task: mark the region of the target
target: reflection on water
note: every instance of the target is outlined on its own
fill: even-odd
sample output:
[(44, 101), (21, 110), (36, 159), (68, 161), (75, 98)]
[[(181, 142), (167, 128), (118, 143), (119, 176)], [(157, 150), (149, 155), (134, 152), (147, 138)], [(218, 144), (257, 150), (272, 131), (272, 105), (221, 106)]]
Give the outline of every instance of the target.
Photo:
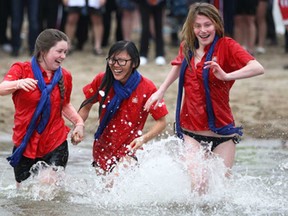
[(25, 181), (20, 190), (16, 190), (12, 169), (6, 160), (11, 150), (7, 137), (1, 135), (0, 156), (1, 177), (0, 182), (0, 215), (110, 215), (222, 215), (287, 215), (288, 185), (288, 150), (282, 147), (279, 140), (257, 140), (247, 139), (242, 141), (237, 147), (237, 152), (235, 164), (233, 168), (233, 176), (229, 181), (221, 176), (225, 171), (221, 165), (221, 161), (216, 159), (206, 161), (209, 172), (209, 192), (205, 195), (200, 197), (196, 194), (191, 192), (190, 183), (190, 178), (187, 174), (186, 167), (182, 160), (184, 151), (180, 142), (176, 139), (171, 137), (150, 143), (138, 154), (139, 166), (129, 169), (122, 170), (120, 177), (116, 178), (112, 189), (106, 190), (101, 178), (96, 176), (91, 165), (91, 151), (92, 141), (86, 141), (78, 146), (70, 146), (70, 159), (64, 174), (60, 169), (58, 174), (62, 176), (60, 181), (53, 185), (41, 183), (37, 177)]

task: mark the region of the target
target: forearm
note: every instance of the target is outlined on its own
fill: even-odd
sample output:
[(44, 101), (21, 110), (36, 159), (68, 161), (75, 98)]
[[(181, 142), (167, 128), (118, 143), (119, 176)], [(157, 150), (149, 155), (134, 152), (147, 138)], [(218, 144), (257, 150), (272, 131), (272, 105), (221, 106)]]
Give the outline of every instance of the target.
[(260, 75), (264, 73), (264, 69), (262, 65), (257, 61), (255, 60), (251, 60), (247, 65), (242, 68), (238, 70), (227, 74), (227, 81), (230, 80), (235, 80), (249, 78), (255, 76)]
[(146, 143), (154, 138), (160, 134), (166, 127), (166, 117), (163, 117), (161, 118), (155, 122), (155, 123), (148, 131), (148, 132), (143, 135), (142, 136), (141, 138), (143, 139), (143, 143)]
[(10, 94), (14, 92), (19, 89), (19, 84), (20, 80), (16, 80), (14, 81), (4, 81), (1, 83), (0, 84), (0, 95), (2, 96)]
[(66, 118), (76, 126), (81, 125), (85, 126), (84, 125), (84, 122), (80, 115), (78, 114), (76, 110), (72, 105), (71, 103), (68, 104), (63, 107), (63, 108), (62, 112), (65, 118)]
[(169, 73), (165, 80), (164, 81), (159, 88), (160, 91), (165, 92), (174, 81), (178, 78), (180, 73), (180, 68), (182, 67), (178, 66), (172, 66), (172, 68)]
[(89, 103), (87, 104), (78, 111), (79, 115), (81, 116), (84, 121), (84, 123), (87, 119), (89, 115), (89, 113), (93, 105), (94, 104)]

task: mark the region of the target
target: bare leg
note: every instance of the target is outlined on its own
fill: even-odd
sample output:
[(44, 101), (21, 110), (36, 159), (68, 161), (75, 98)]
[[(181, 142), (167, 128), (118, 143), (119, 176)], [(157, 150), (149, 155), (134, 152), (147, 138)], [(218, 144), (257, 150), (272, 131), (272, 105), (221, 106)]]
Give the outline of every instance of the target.
[(77, 21), (78, 23), (79, 17), (80, 17), (78, 13), (72, 13), (68, 14), (67, 20), (65, 26), (65, 32), (70, 39), (72, 44), (74, 38), (77, 26)]
[(94, 54), (99, 55), (103, 54), (102, 47), (101, 47), (104, 30), (102, 18), (102, 15), (91, 15), (90, 18), (92, 22), (93, 35), (94, 41)]
[(261, 54), (265, 53), (265, 44), (267, 29), (266, 17), (267, 5), (267, 1), (259, 1), (257, 8), (256, 16), (256, 20), (258, 29), (258, 46), (256, 51)]
[(222, 143), (215, 148), (213, 152), (218, 156), (222, 158), (224, 161), (225, 166), (230, 169), (226, 172), (226, 177), (229, 177), (231, 174), (231, 169), (234, 163), (236, 148), (236, 147), (233, 141), (231, 140), (228, 141), (223, 143)]

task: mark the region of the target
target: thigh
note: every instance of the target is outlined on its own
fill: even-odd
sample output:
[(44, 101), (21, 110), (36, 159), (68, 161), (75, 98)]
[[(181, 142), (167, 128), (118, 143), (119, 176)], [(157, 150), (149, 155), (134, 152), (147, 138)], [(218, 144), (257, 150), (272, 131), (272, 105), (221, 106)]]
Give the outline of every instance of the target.
[(18, 165), (14, 167), (14, 170), (15, 180), (19, 183), (27, 179), (31, 175), (30, 170), (33, 165), (34, 165), (35, 161), (34, 159), (31, 159), (24, 156), (22, 156)]
[(229, 168), (232, 168), (234, 162), (235, 156), (236, 146), (232, 139), (218, 145), (213, 151), (213, 153), (214, 153), (220, 157), (224, 160), (224, 164)]
[(67, 140), (66, 142), (65, 140), (62, 144), (51, 152), (46, 155), (42, 158), (38, 159), (44, 161), (50, 165), (61, 166), (65, 168), (67, 164), (69, 155), (68, 146)]

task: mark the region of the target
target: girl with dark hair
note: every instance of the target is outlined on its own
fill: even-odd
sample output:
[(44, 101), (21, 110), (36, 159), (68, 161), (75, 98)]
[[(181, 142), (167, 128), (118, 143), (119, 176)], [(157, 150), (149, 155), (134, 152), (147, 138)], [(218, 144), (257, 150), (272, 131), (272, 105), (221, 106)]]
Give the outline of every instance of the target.
[(72, 89), (72, 75), (66, 70), (60, 66), (65, 59), (69, 48), (69, 38), (62, 32), (55, 29), (47, 29), (38, 35), (35, 45), (34, 54), (31, 62), (18, 62), (12, 65), (0, 85), (0, 95), (5, 95), (12, 94), (15, 109), (13, 133), (13, 140), (14, 146), (12, 156), (7, 158), (10, 164), (14, 167), (15, 178), (18, 184), (27, 179), (30, 175), (30, 168), (39, 161), (43, 161), (49, 165), (52, 165), (65, 167), (68, 160), (68, 144), (66, 139), (70, 129), (65, 124), (63, 115), (74, 124), (75, 127), (72, 133), (72, 144), (78, 144), (83, 138), (84, 124), (82, 119), (70, 102), (70, 97)]
[[(229, 93), (235, 81), (235, 80), (247, 78), (263, 74), (264, 70), (261, 64), (235, 41), (233, 39), (224, 36), (224, 28), (222, 19), (218, 11), (212, 4), (204, 3), (196, 3), (190, 6), (189, 13), (183, 26), (182, 33), (183, 38), (180, 47), (178, 55), (171, 63), (172, 69), (157, 92), (152, 95), (145, 105), (145, 110), (150, 110), (152, 104), (160, 102), (169, 86), (179, 77), (178, 94), (176, 114), (176, 132), (179, 138), (183, 139), (185, 144), (192, 149), (192, 153), (189, 155), (190, 159), (199, 154), (199, 150), (203, 148), (209, 152), (209, 155), (216, 155), (222, 158), (227, 169), (226, 175), (229, 176), (234, 160), (236, 147), (235, 144), (239, 142), (238, 137), (242, 135), (242, 127), (236, 127), (231, 109), (229, 103)], [(193, 183), (193, 188), (197, 190), (205, 190), (205, 178)], [(183, 89), (184, 87), (183, 104), (182, 99)], [(191, 170), (192, 174), (195, 170)]]
[[(149, 80), (141, 75), (137, 70), (140, 62), (138, 50), (133, 42), (125, 41), (118, 41), (110, 48), (108, 56), (106, 59), (107, 62), (106, 71), (96, 75), (92, 82), (85, 86), (83, 90), (86, 99), (80, 107), (79, 112), (84, 121), (88, 118), (89, 113), (92, 107), (95, 103), (99, 102), (99, 116), (100, 122), (97, 130), (94, 136), (93, 155), (94, 160), (93, 164), (97, 174), (107, 174), (112, 171), (119, 162), (129, 161), (129, 163), (137, 160), (135, 153), (145, 143), (158, 135), (166, 126), (166, 116), (168, 112), (163, 100), (160, 104), (149, 112), (145, 111), (143, 108), (148, 98), (157, 90), (154, 84)], [(148, 114), (151, 114), (155, 121), (154, 126), (146, 133), (142, 133)]]

